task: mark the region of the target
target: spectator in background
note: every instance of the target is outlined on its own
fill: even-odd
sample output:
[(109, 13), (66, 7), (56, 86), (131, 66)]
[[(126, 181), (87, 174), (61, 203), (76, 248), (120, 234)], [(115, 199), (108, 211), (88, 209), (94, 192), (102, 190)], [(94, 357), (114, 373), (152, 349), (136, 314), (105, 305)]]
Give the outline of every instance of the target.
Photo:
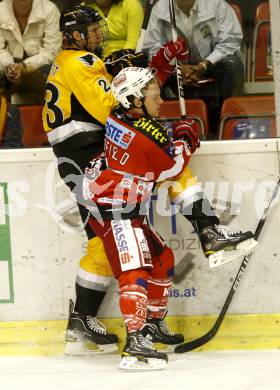
[[(182, 65), (182, 74), (185, 87), (185, 96), (189, 98), (200, 98), (205, 99), (208, 106), (209, 118), (212, 132), (217, 131), (221, 105), (226, 98), (233, 96), (242, 95), (244, 79), (244, 69), (240, 49), (243, 36), (240, 24), (233, 10), (225, 0), (175, 0), (175, 12), (178, 35), (184, 37), (189, 42), (190, 56), (189, 63)], [(169, 11), (169, 0), (159, 0), (155, 5), (152, 11), (144, 44), (144, 49), (151, 58), (165, 42), (172, 40), (172, 35)], [(170, 83), (172, 91), (176, 91), (176, 80)]]
[(2, 80), (2, 88), (4, 93), (8, 96), (18, 92), (20, 99), (17, 103), (42, 103), (44, 95), (45, 83), (49, 68), (61, 45), (61, 34), (59, 31), (59, 18), (60, 14), (56, 6), (50, 0), (3, 0), (0, 4), (0, 72)]
[[(10, 102), (12, 96), (14, 103), (23, 104), (42, 104), (44, 97), (46, 79), (52, 62), (59, 50), (61, 45), (61, 34), (59, 30), (59, 20), (60, 14), (56, 6), (48, 0), (3, 0), (0, 4), (0, 93), (4, 94)], [(22, 146), (21, 139), (23, 130), (21, 125), (19, 108), (15, 105), (9, 102), (8, 109), (6, 126), (1, 147), (18, 147)]]
[(92, 1), (86, 1), (87, 4), (99, 12), (102, 17), (106, 19), (110, 34), (110, 40), (107, 46), (104, 50), (103, 56), (104, 58), (116, 51), (123, 49), (130, 49), (135, 50), (140, 33), (144, 16), (143, 7), (139, 0), (96, 0)]

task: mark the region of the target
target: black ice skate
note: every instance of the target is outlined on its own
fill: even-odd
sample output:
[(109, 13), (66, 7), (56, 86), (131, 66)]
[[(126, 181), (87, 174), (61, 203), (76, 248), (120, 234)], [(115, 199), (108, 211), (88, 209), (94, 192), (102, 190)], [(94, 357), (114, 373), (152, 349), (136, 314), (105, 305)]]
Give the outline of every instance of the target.
[(204, 255), (209, 258), (209, 267), (216, 267), (252, 252), (256, 248), (257, 244), (253, 237), (253, 233), (249, 231), (244, 232), (231, 230), (227, 227), (222, 225), (214, 225), (203, 229), (200, 233), (199, 236)]
[(64, 353), (71, 355), (85, 355), (103, 352), (104, 353), (112, 352), (117, 350), (117, 346), (116, 344), (118, 340), (117, 336), (113, 334), (107, 334), (104, 324), (95, 317), (80, 314), (76, 312), (72, 312), (70, 315), (66, 331), (66, 345)]
[(181, 334), (177, 334), (173, 333), (168, 329), (164, 319), (158, 319), (148, 319), (142, 331), (143, 335), (149, 340), (153, 343), (160, 343), (159, 348), (167, 352), (173, 352), (176, 345), (184, 342), (184, 336)]
[(146, 339), (143, 335), (142, 331), (137, 331), (129, 334), (127, 336), (126, 344), (123, 351), (121, 355), (122, 359), (119, 365), (119, 369), (124, 370), (140, 371), (143, 370), (161, 370), (167, 367), (168, 358), (166, 354), (158, 351), (154, 348), (151, 342)]

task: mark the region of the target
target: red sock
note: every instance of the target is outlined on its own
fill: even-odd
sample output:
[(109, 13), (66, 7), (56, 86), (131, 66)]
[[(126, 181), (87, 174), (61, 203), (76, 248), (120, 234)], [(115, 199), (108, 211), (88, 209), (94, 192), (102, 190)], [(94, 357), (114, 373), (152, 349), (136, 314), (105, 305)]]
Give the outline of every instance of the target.
[(144, 325), (146, 321), (147, 313), (147, 292), (145, 288), (141, 286), (137, 285), (129, 285), (123, 286), (120, 290), (120, 309), (124, 317), (128, 332), (129, 333), (134, 331), (141, 330)]
[(148, 280), (148, 291), (147, 295), (148, 299), (147, 303), (148, 313), (148, 318), (163, 318), (166, 312), (166, 309), (169, 296), (169, 290), (172, 284), (171, 277), (164, 279), (155, 279), (150, 277)]

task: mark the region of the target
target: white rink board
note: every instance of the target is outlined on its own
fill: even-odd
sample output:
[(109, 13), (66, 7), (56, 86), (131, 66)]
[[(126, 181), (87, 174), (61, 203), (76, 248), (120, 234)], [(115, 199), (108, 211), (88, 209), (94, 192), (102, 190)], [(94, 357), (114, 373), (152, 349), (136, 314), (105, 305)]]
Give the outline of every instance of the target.
[[(13, 279), (15, 303), (1, 304), (1, 321), (66, 319), (68, 315), (68, 299), (74, 297), (74, 285), (77, 266), (86, 244), (85, 233), (71, 233), (61, 230), (46, 207), (46, 192), (51, 199), (55, 210), (66, 208), (70, 193), (65, 185), (45, 187), (46, 172), (54, 158), (50, 150), (25, 150), (19, 151), (0, 151), (0, 183), (8, 183)], [(198, 153), (192, 158), (191, 167), (202, 183), (214, 182), (214, 200), (228, 185), (229, 191), (223, 198), (232, 204), (232, 191), (238, 194), (242, 182), (247, 183), (249, 189), (241, 198), (240, 214), (233, 216), (226, 211), (222, 214), (222, 220), (243, 229), (255, 229), (258, 222), (258, 216), (254, 207), (256, 194), (262, 195), (261, 189), (268, 186), (265, 182), (275, 181), (279, 174), (278, 154), (275, 140), (258, 140), (254, 141), (205, 142)], [(218, 313), (237, 271), (240, 261), (228, 264), (218, 269), (209, 269), (208, 264), (199, 248), (198, 241), (189, 222), (179, 214), (176, 218), (176, 234), (172, 234), (172, 217), (153, 216), (159, 231), (175, 251), (176, 265), (183, 270), (185, 266), (184, 261), (180, 262), (187, 253), (194, 256), (194, 267), (179, 283), (174, 285), (169, 307), (169, 315), (202, 315)], [(280, 209), (278, 201), (270, 213), (261, 235), (259, 248), (253, 257), (228, 313), (280, 313), (279, 295), (280, 253), (279, 241), (280, 219)], [(100, 312), (100, 317), (119, 317), (117, 288), (114, 280)]]

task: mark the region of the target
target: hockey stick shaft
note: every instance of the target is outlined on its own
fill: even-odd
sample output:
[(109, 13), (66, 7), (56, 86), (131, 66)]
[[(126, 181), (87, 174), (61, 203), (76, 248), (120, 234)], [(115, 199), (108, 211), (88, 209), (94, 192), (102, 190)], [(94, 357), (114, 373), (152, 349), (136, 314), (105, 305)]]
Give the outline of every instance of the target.
[(139, 39), (138, 38), (137, 46), (135, 52), (136, 53), (140, 53), (138, 52), (142, 51), (143, 46), (148, 25), (150, 18), (151, 12), (154, 5), (157, 1), (158, 0), (148, 0), (147, 4), (146, 5), (143, 23), (142, 26)]
[[(178, 345), (175, 349), (175, 353), (182, 353), (190, 351), (200, 347), (205, 344), (213, 338), (214, 338), (218, 331), (221, 325), (229, 307), (235, 293), (238, 287), (246, 269), (252, 254), (252, 253), (245, 255), (239, 268), (236, 276), (221, 311), (216, 321), (211, 329), (205, 334), (197, 339)], [(277, 195), (279, 189), (280, 183), (280, 176), (273, 191), (272, 195), (268, 204), (264, 211), (263, 215), (258, 224), (254, 234), (254, 239), (258, 239), (266, 220), (267, 214), (272, 202)]]
[[(186, 117), (186, 111), (185, 100), (183, 82), (181, 68), (180, 64), (178, 62), (177, 58), (175, 58), (176, 73), (177, 81), (178, 95), (180, 110), (181, 115), (182, 119)], [(175, 13), (174, 4), (174, 0), (169, 0), (169, 9), (171, 22), (172, 34), (172, 38), (173, 42), (176, 42), (177, 38), (176, 20)]]

